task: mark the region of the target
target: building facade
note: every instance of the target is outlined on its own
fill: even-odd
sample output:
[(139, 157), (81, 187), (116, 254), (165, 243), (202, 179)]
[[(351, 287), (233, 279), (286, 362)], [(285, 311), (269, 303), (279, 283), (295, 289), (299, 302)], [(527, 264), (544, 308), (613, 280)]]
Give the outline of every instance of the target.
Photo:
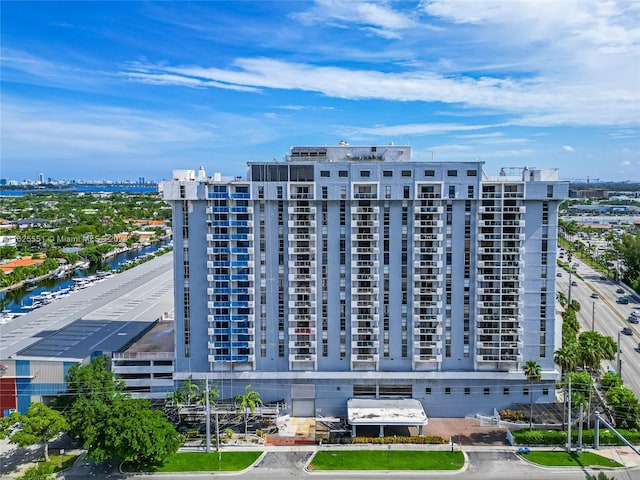
[[(285, 400), (293, 415), (347, 415), (347, 399), (401, 397), (420, 400), (429, 416), (462, 416), (529, 401), (532, 388), (534, 401), (555, 401), (555, 382), (559, 377), (552, 358), (562, 339), (555, 311), (555, 267), (558, 205), (568, 194), (568, 183), (557, 181), (557, 170), (516, 169), (491, 178), (483, 172), (483, 162), (412, 162), (410, 146), (341, 146), (293, 147), (283, 162), (248, 163), (247, 178), (207, 177), (204, 171), (176, 170), (172, 180), (161, 184), (164, 197), (174, 208), (175, 380), (210, 378), (224, 399), (243, 391), (247, 383), (266, 400)], [(542, 382), (530, 386), (521, 370), (527, 360), (535, 360), (542, 366)]]

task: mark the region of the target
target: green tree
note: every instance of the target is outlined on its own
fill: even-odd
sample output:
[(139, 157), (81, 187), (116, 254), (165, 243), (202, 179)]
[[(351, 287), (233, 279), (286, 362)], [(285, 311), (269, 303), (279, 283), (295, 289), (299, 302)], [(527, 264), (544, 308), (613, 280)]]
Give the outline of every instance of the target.
[(257, 406), (262, 404), (261, 395), (256, 391), (251, 390), (251, 386), (249, 383), (245, 388), (245, 393), (236, 395), (235, 399), (240, 402), (239, 407), (243, 412), (245, 427), (245, 436), (247, 435), (248, 427), (248, 418), (250, 413), (253, 414)]
[(200, 385), (199, 385), (193, 381), (190, 375), (185, 381), (183, 381), (175, 391), (167, 395), (167, 401), (171, 404), (176, 405), (184, 405), (201, 404), (204, 400), (201, 390)]
[(602, 377), (601, 380), (601, 384), (603, 389), (607, 390), (614, 387), (618, 387), (622, 385), (622, 381), (620, 377), (614, 372), (607, 371)]
[(48, 446), (50, 441), (68, 428), (67, 423), (61, 413), (48, 407), (41, 403), (32, 403), (24, 415), (14, 412), (9, 416), (10, 420), (14, 425), (14, 429), (9, 438), (11, 442), (16, 444), (21, 447), (42, 443), (45, 461), (49, 462)]
[(152, 409), (149, 401), (145, 399), (122, 398), (115, 403), (108, 416), (100, 419), (100, 427), (99, 434), (93, 436), (88, 452), (93, 459), (97, 461), (112, 459), (129, 462), (139, 465), (150, 466), (161, 464), (168, 456), (176, 452), (180, 444), (179, 436), (177, 432), (160, 411)]
[(599, 472), (597, 476), (595, 475), (590, 475), (585, 479), (588, 480), (616, 480), (616, 477), (612, 475), (613, 476), (610, 476), (603, 472)]
[(530, 430), (532, 430), (533, 410), (533, 390), (532, 386), (533, 382), (537, 382), (541, 381), (541, 376), (542, 374), (540, 365), (534, 360), (528, 360), (523, 368), (523, 372), (525, 376), (530, 384)]
[(570, 371), (574, 370), (576, 366), (578, 359), (576, 344), (575, 342), (556, 350), (554, 357), (554, 361), (561, 369), (563, 374)]
[(640, 233), (630, 234), (625, 232), (616, 243), (614, 247), (621, 256), (621, 260), (624, 266), (623, 272), (621, 272), (623, 278), (628, 284), (632, 284), (636, 282), (640, 279)]
[(612, 387), (606, 394), (605, 397), (612, 411), (612, 415), (617, 428), (633, 430), (640, 428), (640, 403), (633, 392), (624, 386)]
[(53, 473), (55, 469), (54, 465), (50, 463), (38, 463), (38, 464), (25, 470), (24, 474), (15, 480), (54, 480), (57, 478)]
[(152, 409), (148, 401), (140, 399), (131, 399), (123, 392), (124, 382), (106, 369), (106, 358), (97, 356), (89, 365), (75, 365), (71, 367), (66, 379), (68, 387), (67, 393), (61, 397), (67, 400), (63, 402), (70, 427), (70, 433), (81, 441), (89, 457), (98, 461), (110, 458), (121, 461), (127, 461), (141, 465), (151, 465), (159, 463), (170, 454), (175, 453), (179, 445), (178, 434), (161, 412)]
[(578, 363), (592, 370), (598, 370), (603, 360), (611, 360), (616, 356), (617, 346), (612, 337), (606, 336), (594, 331), (585, 331), (578, 336)]

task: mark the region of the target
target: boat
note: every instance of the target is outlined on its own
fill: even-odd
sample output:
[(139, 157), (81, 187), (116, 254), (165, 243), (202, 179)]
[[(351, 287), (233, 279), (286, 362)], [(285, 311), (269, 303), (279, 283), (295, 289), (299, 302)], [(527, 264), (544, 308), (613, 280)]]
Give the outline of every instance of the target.
[(24, 310), (33, 310), (38, 308), (42, 306), (44, 304), (39, 302), (35, 302), (29, 305), (25, 305), (21, 306), (21, 309)]

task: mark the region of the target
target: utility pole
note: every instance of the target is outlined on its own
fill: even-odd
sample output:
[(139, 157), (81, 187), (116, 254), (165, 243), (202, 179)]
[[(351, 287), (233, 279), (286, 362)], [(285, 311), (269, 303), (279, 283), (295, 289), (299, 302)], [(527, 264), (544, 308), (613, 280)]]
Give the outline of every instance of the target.
[(621, 370), (621, 360), (620, 353), (621, 355), (620, 348), (621, 331), (618, 331), (617, 340), (617, 363), (616, 361), (617, 367), (617, 373), (621, 380), (622, 379)]
[(219, 414), (217, 410), (215, 413), (216, 433), (216, 449), (219, 453), (220, 449), (220, 445), (219, 430)]
[(572, 441), (571, 430), (571, 378), (569, 375), (568, 392), (568, 412), (567, 435), (567, 453), (571, 453), (571, 445)]
[(591, 331), (595, 331), (595, 300), (593, 300), (592, 311), (592, 320)]
[(583, 405), (581, 402), (579, 410), (579, 422), (578, 426), (579, 430), (578, 435), (578, 441), (577, 445), (576, 452), (579, 456), (582, 452), (582, 444), (583, 422)]
[(205, 414), (206, 428), (206, 453), (211, 453), (211, 437), (210, 424), (211, 414), (210, 405), (209, 390), (209, 386), (208, 377), (205, 380), (205, 406), (206, 410)]
[(571, 296), (572, 278), (572, 268), (573, 268), (570, 264), (569, 267), (569, 279), (568, 298), (568, 306), (572, 305), (571, 304)]

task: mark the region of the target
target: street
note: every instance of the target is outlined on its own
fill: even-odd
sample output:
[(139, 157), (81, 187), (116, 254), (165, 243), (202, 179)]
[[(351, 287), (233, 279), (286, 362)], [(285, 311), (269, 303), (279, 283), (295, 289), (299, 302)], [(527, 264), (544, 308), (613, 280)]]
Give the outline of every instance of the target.
[[(640, 398), (640, 353), (637, 346), (640, 341), (640, 330), (637, 325), (631, 324), (627, 320), (632, 311), (637, 311), (640, 315), (640, 305), (632, 299), (626, 306), (615, 302), (621, 294), (615, 292), (620, 286), (608, 278), (603, 280), (600, 273), (584, 263), (574, 258), (571, 263), (577, 263), (576, 274), (571, 275), (562, 269), (557, 270), (562, 272), (562, 277), (557, 277), (557, 291), (564, 293), (568, 298), (570, 281), (575, 281), (576, 285), (571, 287), (571, 298), (581, 303), (581, 309), (578, 313), (578, 318), (583, 332), (591, 329), (593, 324), (595, 330), (604, 335), (610, 336), (617, 342), (619, 337), (620, 342), (622, 373), (624, 385), (635, 393), (636, 397)], [(633, 332), (632, 336), (619, 334), (623, 327), (630, 327)], [(617, 371), (616, 359), (603, 366)], [(600, 298), (596, 299), (591, 297), (591, 293), (597, 293)]]

